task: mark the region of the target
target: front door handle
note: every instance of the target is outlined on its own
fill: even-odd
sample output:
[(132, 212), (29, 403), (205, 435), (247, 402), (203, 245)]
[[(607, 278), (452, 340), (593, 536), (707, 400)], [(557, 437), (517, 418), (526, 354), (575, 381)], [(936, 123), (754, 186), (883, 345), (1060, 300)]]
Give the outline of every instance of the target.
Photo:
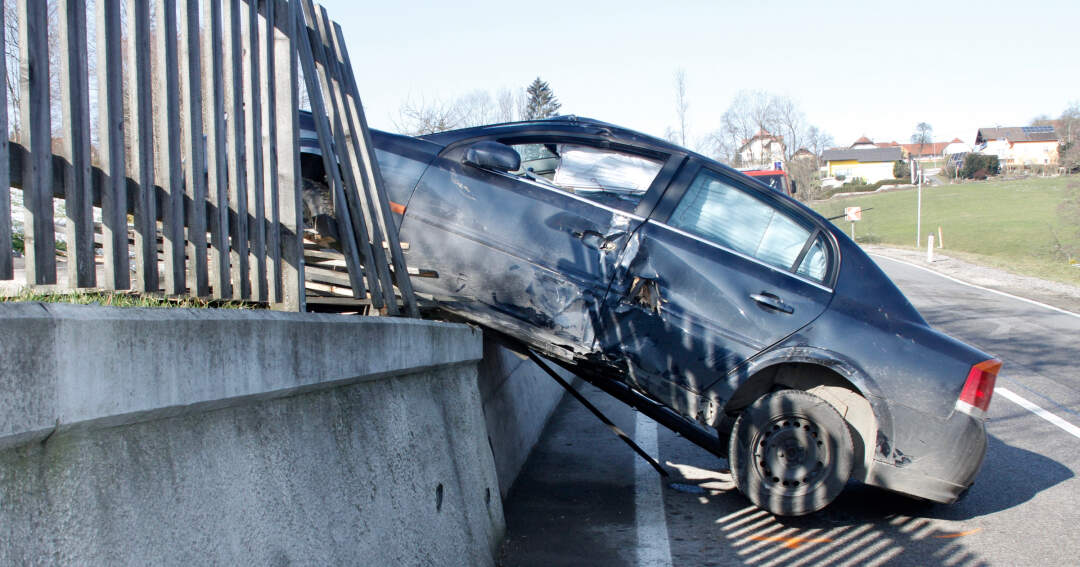
[(759, 294), (751, 294), (749, 297), (761, 305), (784, 313), (791, 314), (795, 310), (791, 306), (785, 303), (782, 299), (775, 295), (767, 292), (763, 292)]

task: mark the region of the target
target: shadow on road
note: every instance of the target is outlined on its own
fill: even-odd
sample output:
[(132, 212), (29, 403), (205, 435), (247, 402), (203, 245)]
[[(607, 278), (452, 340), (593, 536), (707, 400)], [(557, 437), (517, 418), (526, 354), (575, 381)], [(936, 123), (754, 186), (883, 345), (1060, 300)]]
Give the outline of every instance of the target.
[[(1009, 445), (991, 435), (988, 454), (977, 484), (965, 499), (953, 505), (939, 505), (913, 499), (881, 489), (853, 483), (826, 510), (806, 516), (791, 518), (775, 517), (753, 506), (737, 492), (727, 470), (710, 470), (691, 465), (667, 462), (674, 474), (665, 491), (669, 511), (689, 509), (671, 517), (672, 555), (691, 554), (702, 564), (794, 565), (841, 564), (872, 565), (943, 564), (958, 566), (986, 565), (988, 561), (978, 556), (978, 546), (965, 544), (983, 531), (978, 522), (969, 525), (965, 522), (1021, 505), (1046, 490), (1074, 476), (1072, 470), (1047, 457)], [(693, 537), (707, 518), (713, 521), (711, 541), (702, 542), (700, 537)]]

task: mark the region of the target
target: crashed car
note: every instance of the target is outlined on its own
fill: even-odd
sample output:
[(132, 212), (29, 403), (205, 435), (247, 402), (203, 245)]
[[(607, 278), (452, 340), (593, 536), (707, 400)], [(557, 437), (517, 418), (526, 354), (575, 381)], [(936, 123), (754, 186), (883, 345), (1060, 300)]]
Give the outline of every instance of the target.
[(972, 485), (987, 450), (985, 416), (1001, 362), (932, 328), (879, 268), (844, 232), (803, 205), (718, 162), (662, 140), (588, 118), (564, 117), (443, 132), (415, 138), (373, 131), (377, 155), (410, 265), (435, 277), (413, 279), (413, 286), (444, 313), (485, 327), (511, 344), (536, 351), (728, 461), (737, 487), (756, 505), (777, 515), (801, 515), (823, 509), (853, 480), (939, 503), (952, 503)]

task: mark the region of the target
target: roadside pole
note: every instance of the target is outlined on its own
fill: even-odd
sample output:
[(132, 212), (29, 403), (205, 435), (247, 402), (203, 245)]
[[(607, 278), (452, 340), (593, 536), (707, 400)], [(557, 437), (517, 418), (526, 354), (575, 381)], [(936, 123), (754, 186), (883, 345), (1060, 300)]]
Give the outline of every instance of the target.
[(915, 247), (919, 249), (921, 241), (921, 200), (922, 178), (921, 172), (919, 170), (919, 162), (912, 157), (910, 169), (913, 183), (917, 182), (917, 203), (916, 226), (916, 232)]

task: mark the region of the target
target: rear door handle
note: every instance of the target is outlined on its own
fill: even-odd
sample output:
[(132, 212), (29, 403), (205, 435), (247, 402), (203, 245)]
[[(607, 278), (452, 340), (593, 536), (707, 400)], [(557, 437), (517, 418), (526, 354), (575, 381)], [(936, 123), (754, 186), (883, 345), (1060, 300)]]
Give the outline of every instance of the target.
[(759, 294), (751, 294), (750, 298), (763, 306), (788, 314), (793, 313), (794, 309), (777, 296), (767, 292), (763, 292)]

